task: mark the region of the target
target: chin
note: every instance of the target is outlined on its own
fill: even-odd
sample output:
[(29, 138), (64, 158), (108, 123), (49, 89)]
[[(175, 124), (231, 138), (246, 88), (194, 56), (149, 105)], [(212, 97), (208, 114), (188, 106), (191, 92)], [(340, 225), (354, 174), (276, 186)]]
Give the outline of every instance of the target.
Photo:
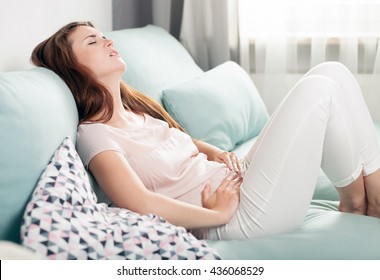
[(121, 69), (124, 73), (126, 71), (127, 67), (126, 63), (123, 61), (122, 62), (120, 65), (120, 71)]
[(125, 64), (124, 67), (121, 67), (118, 72), (122, 75), (126, 72), (127, 68)]

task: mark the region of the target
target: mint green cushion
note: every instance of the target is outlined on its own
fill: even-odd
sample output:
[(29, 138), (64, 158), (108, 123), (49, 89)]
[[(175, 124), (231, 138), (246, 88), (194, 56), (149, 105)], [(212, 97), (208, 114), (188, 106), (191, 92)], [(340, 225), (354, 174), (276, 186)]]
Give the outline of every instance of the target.
[(287, 233), (255, 239), (240, 241), (236, 240), (220, 241), (208, 241), (209, 245), (217, 250), (223, 259), (279, 260), (380, 260), (380, 219), (361, 215), (342, 213), (337, 211), (338, 201), (317, 200), (313, 200), (301, 227), (297, 230)]
[(166, 31), (158, 26), (148, 25), (140, 28), (126, 29), (105, 33), (105, 36), (112, 39), (115, 47), (119, 52), (127, 65), (127, 69), (123, 76), (124, 80), (133, 87), (154, 98), (161, 103), (162, 90), (188, 80), (202, 73), (202, 71), (182, 45)]
[(69, 90), (59, 77), (50, 71), (42, 68), (34, 68), (29, 70), (14, 72), (0, 73), (0, 171), (0, 239), (4, 239), (19, 242), (20, 236), (19, 231), (22, 215), (26, 204), (42, 171), (43, 171), (54, 152), (66, 135), (75, 139), (78, 119), (77, 112), (74, 100)]
[(191, 136), (214, 145), (224, 150), (230, 151), (237, 145), (259, 134), (260, 131), (268, 119), (268, 113), (261, 97), (249, 76), (239, 65), (230, 61), (222, 64), (182, 84), (164, 90), (163, 95), (163, 102), (166, 109), (187, 131)]

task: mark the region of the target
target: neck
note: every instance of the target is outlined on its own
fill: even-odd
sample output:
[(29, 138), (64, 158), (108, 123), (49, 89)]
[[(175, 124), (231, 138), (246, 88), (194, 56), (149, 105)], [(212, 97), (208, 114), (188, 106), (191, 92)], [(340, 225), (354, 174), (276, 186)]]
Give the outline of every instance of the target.
[(112, 95), (113, 101), (113, 117), (114, 115), (118, 115), (121, 113), (125, 111), (125, 109), (123, 105), (121, 95), (120, 85), (119, 83), (113, 87), (112, 90), (109, 89)]
[(113, 101), (113, 108), (112, 119), (120, 115), (125, 111), (124, 107), (122, 103), (120, 85), (121, 78), (115, 79), (117, 78), (113, 78), (111, 81), (109, 77), (106, 81), (99, 81), (104, 85), (105, 85), (109, 92), (111, 93)]
[(121, 79), (121, 75), (119, 76), (114, 75), (110, 75), (108, 76), (102, 77), (102, 79), (98, 79), (99, 82), (105, 86), (111, 95), (113, 100), (113, 109), (111, 119), (106, 123), (118, 123), (122, 122), (124, 117), (126, 113), (128, 113), (126, 109), (124, 108), (121, 96), (121, 90), (120, 85)]
[(111, 90), (109, 89), (112, 95), (113, 99), (113, 110), (111, 119), (106, 123), (108, 124), (115, 127), (121, 127), (119, 128), (125, 127), (127, 123), (128, 127), (133, 119), (134, 114), (128, 110), (125, 109), (122, 102), (120, 85), (119, 82), (117, 86), (116, 86)]

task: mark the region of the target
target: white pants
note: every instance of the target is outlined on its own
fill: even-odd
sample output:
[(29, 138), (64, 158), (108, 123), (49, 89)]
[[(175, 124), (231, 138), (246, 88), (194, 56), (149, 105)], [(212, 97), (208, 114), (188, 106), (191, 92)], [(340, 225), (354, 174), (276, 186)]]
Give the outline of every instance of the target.
[(236, 214), (227, 225), (210, 229), (207, 239), (250, 239), (289, 231), (299, 227), (303, 220), (310, 203), (319, 173), (321, 168), (336, 187), (344, 187), (356, 180), (361, 173), (368, 175), (380, 168), (380, 152), (371, 118), (356, 80), (346, 67), (336, 62), (327, 62), (314, 67), (297, 83), (272, 115), (245, 159), (248, 168), (246, 172), (241, 190), (240, 204)]

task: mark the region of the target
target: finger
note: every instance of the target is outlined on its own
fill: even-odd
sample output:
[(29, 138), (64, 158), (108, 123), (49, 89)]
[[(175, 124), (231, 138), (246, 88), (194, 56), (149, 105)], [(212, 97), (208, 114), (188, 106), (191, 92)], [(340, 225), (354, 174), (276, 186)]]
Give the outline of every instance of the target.
[(240, 191), (241, 185), (242, 187), (243, 179), (244, 178), (241, 178), (236, 186), (235, 186), (237, 191)]
[(237, 160), (237, 165), (239, 172), (237, 173), (242, 174), (244, 172), (243, 161), (241, 160)]
[(231, 173), (231, 174), (224, 178), (222, 182), (218, 188), (220, 190), (226, 189), (230, 186), (231, 182), (237, 178), (238, 178), (238, 175), (235, 173)]
[(225, 162), (227, 166), (230, 170), (234, 170), (232, 161), (230, 153), (226, 152), (225, 154), (226, 158), (226, 162)]
[(238, 173), (240, 172), (240, 169), (238, 165), (239, 163), (238, 159), (235, 153), (230, 153), (231, 160), (233, 165), (233, 170)]
[(226, 188), (231, 189), (233, 189), (240, 185), (242, 181), (242, 177), (239, 175), (235, 173), (234, 174), (231, 178), (231, 179), (228, 183), (226, 187)]
[(202, 204), (207, 201), (210, 196), (211, 192), (211, 187), (209, 183), (208, 182), (201, 193)]
[(207, 182), (202, 192), (202, 195), (209, 195), (211, 192), (211, 185), (208, 183)]
[(237, 178), (237, 179), (232, 182), (234, 182), (233, 187), (234, 190), (239, 190), (242, 184), (243, 180), (243, 179), (244, 178), (241, 177)]

